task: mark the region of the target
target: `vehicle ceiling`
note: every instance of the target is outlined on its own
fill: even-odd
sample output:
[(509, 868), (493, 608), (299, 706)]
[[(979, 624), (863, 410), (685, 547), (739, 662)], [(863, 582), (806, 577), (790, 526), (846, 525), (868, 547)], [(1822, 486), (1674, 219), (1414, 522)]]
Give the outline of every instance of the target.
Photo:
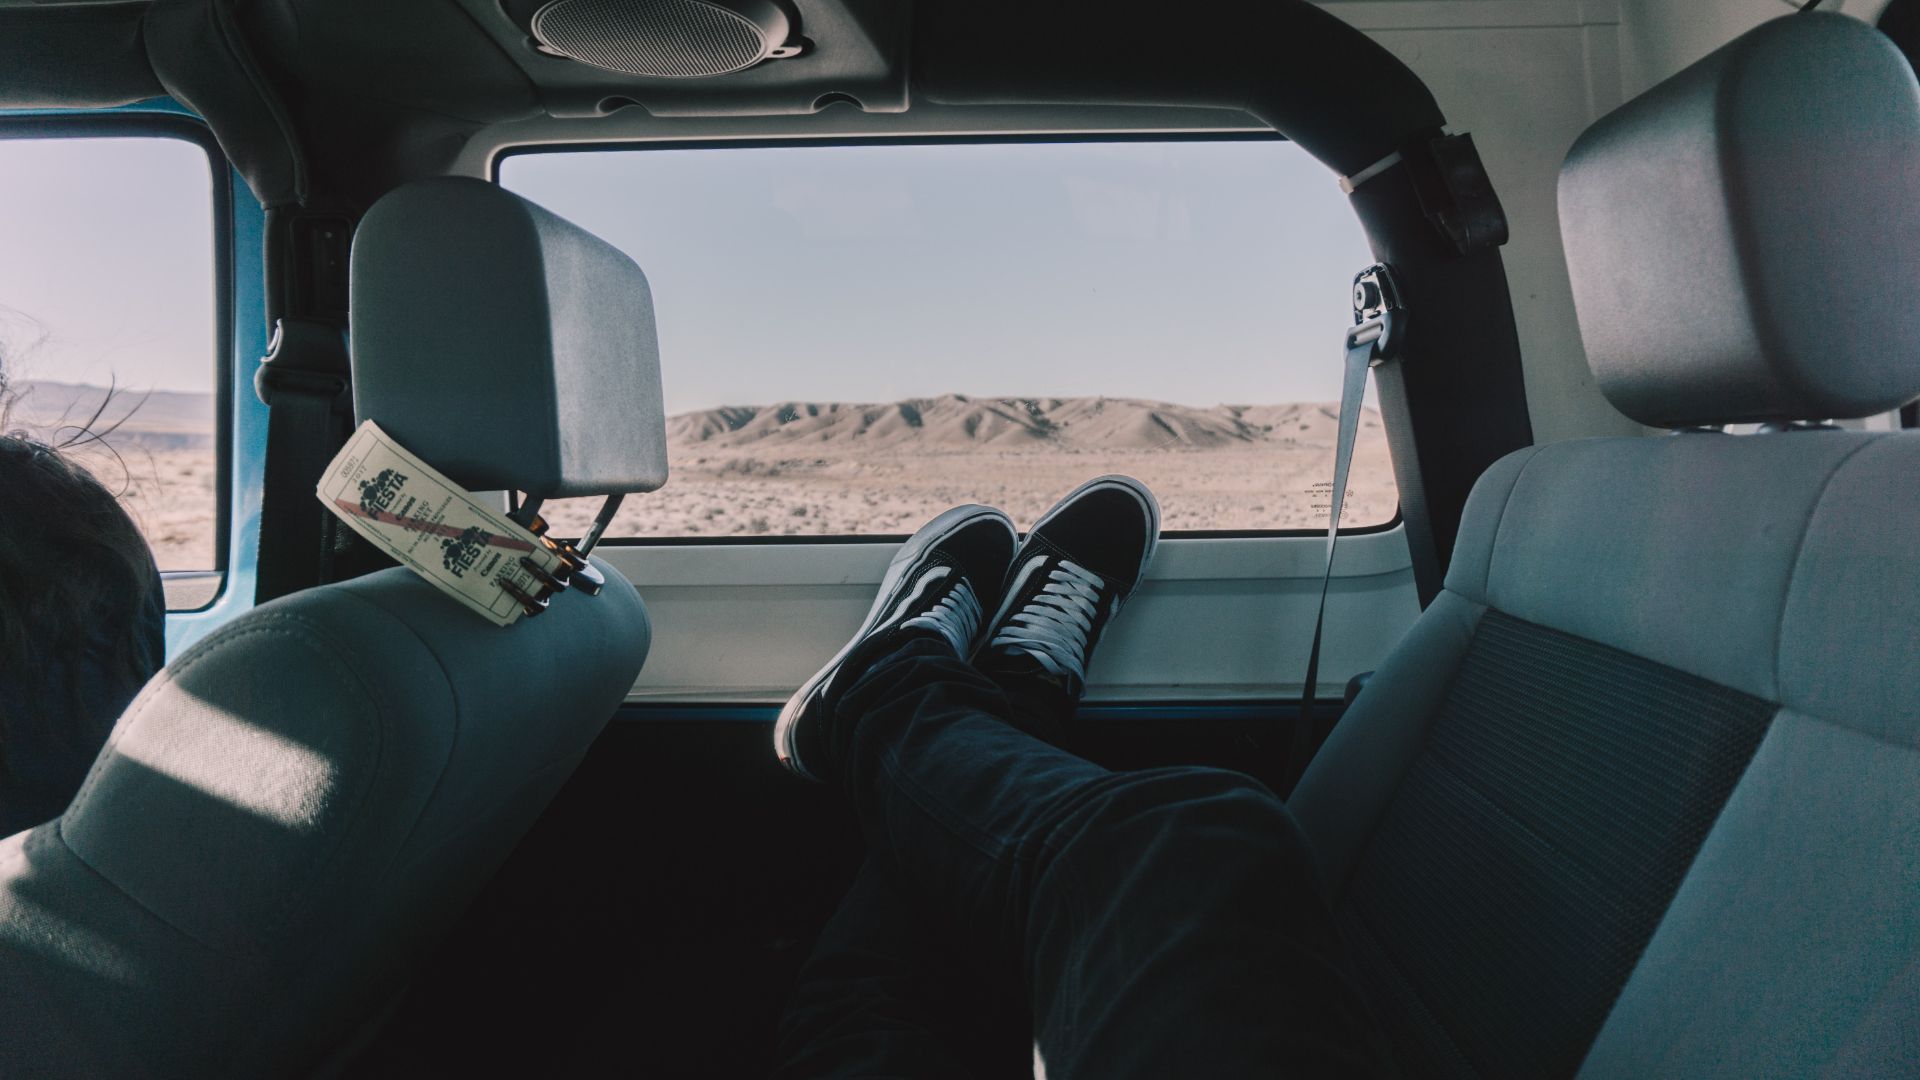
[[(401, 179), (430, 174), (483, 173), (500, 147), (536, 142), (1075, 131), (1258, 130), (1274, 124), (1340, 171), (1354, 171), (1382, 157), (1410, 132), (1437, 129), (1442, 121), (1423, 87), (1390, 56), (1307, 3), (1242, 4), (1219, 0), (1180, 5), (1177, 20), (1158, 5), (1037, 5), (1006, 0), (906, 4), (891, 0), (791, 0), (804, 52), (716, 78), (670, 79), (624, 75), (539, 51), (528, 29), (537, 0), (178, 0), (53, 3), (0, 0), (0, 64), (11, 73), (0, 107), (121, 104), (170, 92), (207, 117), (233, 158), (269, 203), (289, 201), (290, 170), (311, 169), (311, 187), (361, 206)], [(205, 59), (215, 48), (247, 52), (228, 70)], [(285, 139), (305, 161), (273, 165)], [(263, 82), (279, 103), (249, 101)], [(1263, 108), (1256, 82), (1277, 88)]]

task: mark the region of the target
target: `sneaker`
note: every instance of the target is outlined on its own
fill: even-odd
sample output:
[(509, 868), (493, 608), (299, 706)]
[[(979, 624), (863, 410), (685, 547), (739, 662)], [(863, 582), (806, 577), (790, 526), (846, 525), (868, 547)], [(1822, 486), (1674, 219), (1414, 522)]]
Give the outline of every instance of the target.
[(1085, 690), (1087, 664), (1103, 632), (1142, 579), (1157, 545), (1161, 512), (1153, 495), (1140, 481), (1118, 475), (1096, 478), (1071, 493), (1037, 522), (1014, 557), (1001, 601), (973, 663), (1008, 691), (1026, 728), (1044, 738), (1054, 738), (1074, 713)]
[(856, 635), (784, 705), (774, 728), (775, 751), (784, 765), (803, 777), (822, 781), (844, 741), (833, 729), (839, 694), (862, 674), (870, 664), (915, 634), (936, 635), (950, 645), (956, 657), (967, 658), (978, 645), (985, 607), (994, 603), (1019, 537), (1012, 521), (1001, 510), (968, 504), (944, 512), (915, 533), (893, 557), (871, 610)]

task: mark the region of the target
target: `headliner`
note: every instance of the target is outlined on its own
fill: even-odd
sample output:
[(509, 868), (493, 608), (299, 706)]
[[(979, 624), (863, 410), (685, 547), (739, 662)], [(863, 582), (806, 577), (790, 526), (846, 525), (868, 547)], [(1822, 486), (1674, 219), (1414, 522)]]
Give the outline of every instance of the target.
[(987, 134), (1280, 130), (1340, 172), (1356, 171), (1443, 122), (1422, 84), (1385, 50), (1304, 0), (1203, 0), (1176, 9), (1148, 3), (1047, 3), (1042, 0), (793, 0), (810, 47), (802, 55), (707, 79), (657, 79), (618, 74), (538, 51), (525, 28), (537, 0), (113, 0), (53, 4), (0, 0), (0, 107), (100, 107), (170, 93), (203, 114), (263, 201), (279, 206), (317, 191), (358, 207), (405, 178), (446, 173), (485, 175), (500, 148), (531, 143)]

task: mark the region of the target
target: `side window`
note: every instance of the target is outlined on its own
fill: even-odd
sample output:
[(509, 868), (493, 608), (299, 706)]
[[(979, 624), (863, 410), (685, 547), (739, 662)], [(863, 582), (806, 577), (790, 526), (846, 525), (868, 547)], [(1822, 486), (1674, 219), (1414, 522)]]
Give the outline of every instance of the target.
[(202, 607), (218, 593), (223, 509), (216, 398), (220, 377), (213, 173), (208, 152), (192, 141), (159, 136), (17, 137), (0, 128), (0, 181), (0, 369), (9, 394), (4, 427), (61, 448), (116, 493), (143, 531), (167, 580), (170, 609)]
[[(1170, 533), (1264, 533), (1323, 529), (1339, 399), (1339, 334), (1350, 321), (1350, 277), (1372, 260), (1357, 222), (1328, 170), (1284, 140), (1242, 138), (1099, 142), (933, 143), (529, 152), (504, 159), (499, 181), (625, 249), (650, 276), (660, 330), (673, 478), (662, 493), (629, 502), (607, 535), (618, 538), (902, 535), (955, 502), (989, 501), (1026, 523), (1086, 477), (1114, 471), (1139, 476), (1159, 493)], [(1364, 414), (1345, 523), (1354, 528), (1393, 521), (1398, 501), (1379, 415)], [(578, 532), (598, 504), (591, 500), (544, 510), (559, 532)]]

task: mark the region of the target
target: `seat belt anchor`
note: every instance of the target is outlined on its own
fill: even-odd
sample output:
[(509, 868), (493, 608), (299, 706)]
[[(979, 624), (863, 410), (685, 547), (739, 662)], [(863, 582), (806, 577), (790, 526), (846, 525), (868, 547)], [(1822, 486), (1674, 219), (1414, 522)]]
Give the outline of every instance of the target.
[(1353, 287), (1354, 325), (1348, 332), (1346, 345), (1349, 351), (1368, 345), (1372, 346), (1369, 366), (1376, 366), (1397, 356), (1404, 330), (1405, 310), (1396, 276), (1387, 264), (1381, 263), (1370, 266), (1355, 276)]
[(343, 395), (350, 385), (350, 361), (344, 326), (319, 320), (276, 319), (266, 354), (260, 360), (254, 379), (256, 394), (264, 405), (273, 406), (276, 395), (282, 391), (327, 399), (336, 410), (352, 403)]

